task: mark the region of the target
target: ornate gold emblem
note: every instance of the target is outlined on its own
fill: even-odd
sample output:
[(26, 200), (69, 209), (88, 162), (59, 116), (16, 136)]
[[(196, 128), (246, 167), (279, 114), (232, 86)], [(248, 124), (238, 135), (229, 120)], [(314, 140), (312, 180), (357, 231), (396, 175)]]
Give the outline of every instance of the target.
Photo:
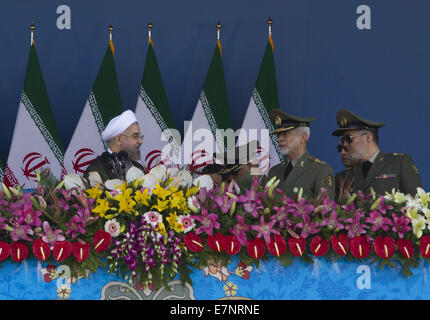
[(275, 124), (278, 126), (280, 126), (282, 122), (282, 118), (281, 120), (280, 116), (277, 116), (275, 119)]
[(412, 167), (414, 171), (418, 176), (419, 173), (417, 167), (413, 164)]
[(348, 122), (346, 118), (343, 116), (340, 120), (341, 127), (346, 127)]

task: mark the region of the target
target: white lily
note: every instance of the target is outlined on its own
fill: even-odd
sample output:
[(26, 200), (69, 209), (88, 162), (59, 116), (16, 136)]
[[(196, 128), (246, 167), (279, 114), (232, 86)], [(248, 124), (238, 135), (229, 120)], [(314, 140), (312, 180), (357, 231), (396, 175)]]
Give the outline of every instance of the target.
[(206, 190), (211, 190), (213, 187), (213, 182), (212, 178), (208, 175), (203, 175), (201, 176), (200, 176), (193, 181), (193, 185), (197, 186), (200, 188), (206, 187)]
[(109, 179), (111, 180), (106, 180), (105, 184), (104, 182), (106, 188), (111, 191), (116, 189), (119, 190), (119, 188), (122, 184), (126, 183), (125, 182), (119, 179)]
[(419, 238), (421, 237), (426, 226), (426, 221), (421, 215), (417, 215), (419, 216), (415, 219), (412, 219), (412, 221), (413, 233)]
[(417, 190), (416, 198), (418, 198), (423, 208), (424, 207), (428, 207), (430, 203), (430, 193), (426, 193), (422, 188), (418, 187)]
[(126, 180), (129, 184), (130, 183), (138, 179), (143, 179), (143, 178), (145, 175), (145, 173), (141, 170), (138, 168), (134, 166), (133, 166), (127, 171), (126, 176)]
[(83, 181), (82, 180), (80, 175), (76, 174), (68, 174), (64, 176), (64, 184), (67, 190), (75, 187), (77, 187), (81, 189), (85, 189), (85, 186)]
[(180, 170), (176, 167), (169, 167), (166, 172), (168, 176), (173, 177), (177, 175), (179, 171)]
[(165, 177), (166, 179), (167, 172), (167, 168), (160, 164), (151, 169), (149, 173), (153, 175), (157, 180), (158, 183), (158, 180), (164, 181)]
[(89, 172), (88, 178), (90, 186), (92, 187), (96, 187), (99, 184), (103, 184), (103, 182), (99, 173), (95, 171), (91, 171), (93, 172)]
[(190, 172), (184, 169), (182, 170), (180, 170), (176, 175), (182, 179), (181, 184), (181, 186), (185, 187), (189, 187), (192, 185), (193, 181), (192, 174), (191, 176)]
[(157, 183), (158, 183), (158, 180), (155, 175), (150, 172), (142, 177), (143, 181), (142, 188), (147, 188), (151, 191), (155, 188)]

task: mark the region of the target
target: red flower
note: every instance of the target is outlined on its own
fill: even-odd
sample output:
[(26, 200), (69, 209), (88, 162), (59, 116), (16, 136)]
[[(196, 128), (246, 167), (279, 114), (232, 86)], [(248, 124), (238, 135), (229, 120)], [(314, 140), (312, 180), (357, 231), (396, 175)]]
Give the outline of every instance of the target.
[(194, 233), (188, 233), (184, 238), (184, 242), (188, 248), (192, 251), (197, 253), (202, 251), (203, 247), (203, 242), (201, 238), (197, 235)]
[(21, 242), (14, 242), (11, 246), (11, 251), (10, 253), (12, 260), (19, 263), (26, 259), (27, 256), (29, 251), (28, 247), (23, 243)]
[(77, 261), (81, 263), (88, 258), (89, 254), (90, 254), (90, 244), (86, 242), (82, 243), (81, 243), (77, 241), (72, 244), (72, 254)]
[(430, 256), (430, 236), (426, 235), (425, 235), (421, 237), (419, 248), (421, 255), (425, 258), (429, 258)]
[(333, 250), (338, 254), (343, 256), (346, 255), (349, 248), (349, 241), (348, 237), (344, 234), (339, 234), (339, 236), (334, 235), (330, 238)]
[(320, 256), (324, 256), (328, 251), (330, 247), (328, 240), (321, 238), (323, 237), (318, 236), (314, 236), (311, 241), (310, 245), (310, 249), (313, 255), (320, 257)]
[(261, 258), (265, 252), (266, 249), (265, 244), (263, 240), (259, 238), (255, 238), (254, 240), (248, 240), (247, 245), (247, 251), (249, 255), (253, 258), (257, 260)]
[(215, 234), (215, 236), (208, 235), (207, 239), (207, 243), (210, 248), (215, 251), (220, 252), (224, 251), (225, 249), (225, 239), (223, 235), (219, 232)]
[(398, 239), (397, 242), (397, 246), (401, 254), (408, 259), (413, 256), (414, 252), (414, 249), (412, 244), (410, 240), (406, 239)]
[(53, 251), (53, 255), (56, 261), (59, 262), (63, 261), (64, 260), (71, 254), (72, 250), (72, 245), (67, 241), (56, 241), (54, 244)]
[(45, 242), (40, 238), (38, 238), (33, 242), (32, 247), (34, 255), (40, 260), (45, 261), (50, 256), (50, 252), (51, 253), (49, 244)]
[(294, 256), (298, 257), (302, 256), (306, 248), (306, 241), (305, 239), (300, 237), (301, 238), (290, 237), (288, 240), (289, 249)]
[(46, 273), (44, 273), (44, 280), (45, 282), (49, 282), (58, 277), (58, 275), (56, 271), (56, 267), (54, 265), (50, 264), (46, 267)]
[(382, 258), (387, 259), (388, 259), (394, 254), (395, 250), (395, 240), (388, 236), (384, 237), (383, 236), (379, 236), (375, 239), (374, 244), (374, 250), (376, 254)]
[(225, 251), (230, 255), (234, 255), (238, 254), (241, 249), (241, 245), (239, 241), (236, 236), (232, 235), (228, 235), (224, 237), (225, 241)]
[(287, 244), (285, 238), (280, 235), (274, 234), (269, 243), (267, 244), (268, 250), (271, 254), (277, 257), (282, 256), (280, 255), (284, 254), (287, 249)]
[(102, 252), (106, 250), (109, 246), (111, 241), (111, 234), (103, 230), (100, 230), (96, 231), (93, 237), (93, 245), (95, 249), (96, 252)]
[(5, 260), (9, 255), (11, 250), (11, 246), (7, 243), (0, 241), (0, 261)]
[(353, 256), (360, 259), (365, 258), (369, 255), (371, 250), (371, 246), (369, 242), (367, 240), (365, 236), (359, 236), (352, 238), (350, 241), (350, 250)]
[(235, 272), (235, 274), (241, 277), (241, 278), (246, 280), (250, 278), (250, 270), (252, 270), (252, 267), (245, 266), (247, 265), (241, 261), (240, 261), (237, 266)]

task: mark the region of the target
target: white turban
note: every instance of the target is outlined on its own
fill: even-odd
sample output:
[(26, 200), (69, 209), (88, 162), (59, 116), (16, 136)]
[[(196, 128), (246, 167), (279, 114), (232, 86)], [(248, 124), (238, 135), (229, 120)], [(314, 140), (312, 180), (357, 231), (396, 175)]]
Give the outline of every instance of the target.
[(101, 136), (103, 141), (107, 142), (114, 138), (117, 135), (122, 133), (131, 125), (136, 122), (137, 122), (137, 119), (133, 111), (129, 110), (126, 110), (126, 111), (110, 120), (104, 131), (103, 131)]

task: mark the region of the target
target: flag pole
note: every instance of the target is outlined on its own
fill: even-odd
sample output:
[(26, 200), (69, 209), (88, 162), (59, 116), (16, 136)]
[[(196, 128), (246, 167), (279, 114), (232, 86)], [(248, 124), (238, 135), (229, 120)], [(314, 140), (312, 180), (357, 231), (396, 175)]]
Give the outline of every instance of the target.
[(33, 21), (30, 26), (31, 36), (31, 45), (33, 45), (34, 41), (34, 34), (35, 26)]

